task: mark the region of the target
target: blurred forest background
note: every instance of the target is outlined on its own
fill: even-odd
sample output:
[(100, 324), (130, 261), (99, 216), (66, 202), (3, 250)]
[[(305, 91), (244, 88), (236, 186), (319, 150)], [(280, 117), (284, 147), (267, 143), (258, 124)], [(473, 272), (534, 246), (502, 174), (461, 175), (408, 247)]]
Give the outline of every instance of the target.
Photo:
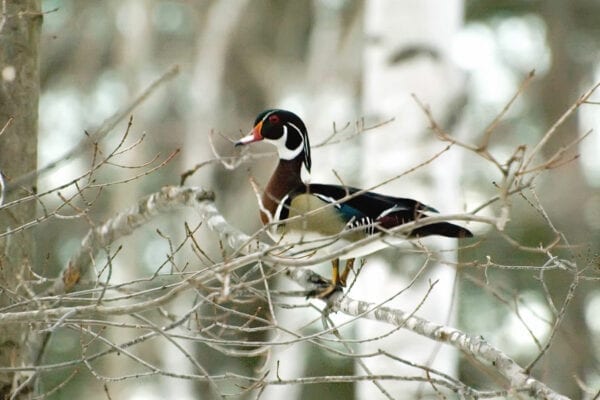
[[(486, 129), (534, 69), (535, 75), (494, 130), (490, 148), (506, 158), (521, 144), (531, 149), (579, 96), (600, 80), (600, 2), (596, 0), (469, 0), (437, 1), (349, 0), (106, 0), (100, 1), (42, 0), (44, 15), (41, 38), (38, 166), (57, 160), (110, 116), (127, 106), (141, 91), (176, 63), (180, 73), (165, 83), (134, 111), (129, 143), (145, 135), (142, 143), (121, 162), (139, 166), (158, 155), (160, 162), (178, 148), (180, 153), (157, 171), (123, 184), (106, 185), (83, 218), (52, 218), (35, 228), (36, 255), (33, 269), (47, 277), (57, 276), (78, 248), (88, 229), (165, 185), (179, 185), (182, 173), (202, 164), (185, 182), (215, 191), (217, 207), (231, 224), (250, 234), (259, 229), (258, 210), (248, 175), (264, 185), (272, 170), (275, 158), (272, 148), (256, 146), (254, 160), (228, 169), (214, 158), (239, 156), (231, 142), (247, 132), (259, 111), (274, 107), (291, 109), (306, 121), (314, 148), (312, 182), (338, 183), (335, 171), (346, 184), (368, 188), (423, 162), (445, 146), (430, 130), (427, 117), (410, 94), (427, 104), (443, 129), (467, 142), (479, 143)], [(535, 194), (545, 209), (540, 210), (531, 195), (512, 197), (512, 212), (504, 233), (470, 224), (477, 237), (458, 251), (458, 263), (447, 262), (446, 302), (433, 304), (446, 312), (437, 319), (476, 336), (481, 335), (525, 367), (551, 342), (531, 372), (552, 388), (572, 398), (597, 399), (600, 391), (600, 106), (600, 93), (564, 122), (541, 150), (546, 159), (590, 130), (594, 131), (564, 156), (572, 161), (538, 176)], [(51, 369), (41, 377), (40, 393), (51, 391), (50, 398), (111, 398), (116, 399), (217, 398), (209, 384), (171, 377), (134, 377), (140, 371), (116, 356), (96, 365), (98, 376), (81, 367)], [(402, 197), (418, 198), (446, 213), (472, 210), (492, 196), (500, 175), (477, 155), (456, 147), (439, 159), (379, 191)], [(150, 276), (185, 235), (183, 220), (197, 227), (198, 215), (182, 213), (162, 217), (129, 238), (112, 262), (112, 283), (125, 282)], [(419, 269), (421, 258), (390, 248), (365, 265), (353, 296), (375, 302), (383, 282)], [(263, 398), (384, 398), (358, 382), (283, 386)], [(296, 377), (357, 373), (355, 361), (310, 346), (286, 361), (297, 364)], [(251, 374), (267, 361), (227, 356), (205, 344), (188, 340), (185, 349), (210, 365), (211, 372)], [(450, 374), (473, 387), (503, 386), (489, 369), (452, 351), (443, 358)], [(66, 328), (53, 335), (43, 362), (50, 364), (72, 359), (83, 352), (81, 332)], [(88, 149), (37, 181), (38, 192), (62, 185), (90, 168), (94, 152)], [(174, 372), (186, 362), (178, 352), (148, 343), (140, 350), (145, 359)], [(111, 164), (96, 179), (113, 183), (134, 176), (141, 171)], [(219, 259), (223, 253), (214, 234), (198, 231), (198, 239), (212, 258)], [(553, 256), (577, 265), (581, 274), (560, 269), (540, 270)], [(100, 145), (107, 149), (118, 145), (128, 124), (125, 118)], [(392, 390), (392, 399), (436, 396), (415, 382), (406, 396)], [(136, 332), (114, 328), (112, 341), (135, 338)], [(194, 268), (195, 260), (180, 252), (177, 264)], [(567, 296), (571, 296), (563, 318), (556, 313)], [(347, 337), (362, 338), (359, 327), (349, 327)], [(409, 310), (422, 298), (424, 291), (403, 307)], [(62, 200), (55, 196), (46, 206), (55, 208)], [(353, 134), (363, 126), (383, 126)], [(319, 330), (319, 320), (304, 333)], [(190, 306), (182, 299), (173, 308)], [(336, 140), (324, 143), (337, 129)], [(558, 245), (545, 250), (558, 237)], [(98, 375), (117, 377), (104, 381)]]

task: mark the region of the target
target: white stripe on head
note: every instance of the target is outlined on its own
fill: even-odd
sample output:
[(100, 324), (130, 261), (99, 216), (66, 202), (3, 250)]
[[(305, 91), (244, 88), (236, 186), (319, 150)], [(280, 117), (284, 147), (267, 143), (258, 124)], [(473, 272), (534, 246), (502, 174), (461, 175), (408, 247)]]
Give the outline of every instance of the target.
[[(264, 140), (276, 146), (280, 159), (287, 160), (292, 160), (296, 158), (304, 149), (304, 139), (303, 134), (299, 133), (301, 140), (299, 144), (296, 149), (291, 149), (287, 148), (286, 144), (288, 133), (287, 125), (285, 123), (283, 126), (283, 133), (280, 138), (276, 139), (272, 139), (266, 138)], [(294, 128), (299, 129), (295, 125)]]
[(263, 117), (261, 121), (263, 122), (271, 115), (277, 111), (275, 110), (272, 111), (268, 113)]
[(290, 122), (288, 124), (292, 127), (297, 131), (299, 136), (300, 136), (305, 154), (309, 154), (310, 151), (309, 144), (305, 135), (299, 127), (294, 124)]
[(310, 172), (311, 165), (310, 156), (310, 146), (308, 138), (302, 131), (299, 127), (294, 124), (290, 122), (289, 124), (297, 131), (301, 138), (303, 144), (304, 152), (304, 163), (308, 171)]

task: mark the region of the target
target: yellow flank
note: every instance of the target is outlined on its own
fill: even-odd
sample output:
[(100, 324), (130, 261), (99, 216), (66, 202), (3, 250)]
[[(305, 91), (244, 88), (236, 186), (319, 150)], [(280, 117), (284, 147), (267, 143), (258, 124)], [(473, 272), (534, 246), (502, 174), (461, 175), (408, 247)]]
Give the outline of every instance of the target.
[[(331, 236), (336, 235), (344, 230), (346, 223), (342, 217), (334, 206), (310, 194), (301, 194), (294, 197), (291, 202), (288, 218), (295, 218), (294, 220), (285, 222), (282, 234), (294, 231), (314, 232), (324, 236)], [(358, 240), (366, 236), (362, 230), (359, 230), (343, 236), (347, 240)]]

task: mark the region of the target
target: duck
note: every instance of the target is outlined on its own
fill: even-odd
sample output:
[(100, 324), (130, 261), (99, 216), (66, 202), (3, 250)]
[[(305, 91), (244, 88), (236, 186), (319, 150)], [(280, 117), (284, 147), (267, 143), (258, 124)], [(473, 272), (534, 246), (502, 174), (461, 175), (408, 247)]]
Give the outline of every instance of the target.
[[(275, 146), (279, 157), (279, 161), (262, 194), (259, 206), (261, 220), (268, 234), (280, 248), (285, 248), (287, 254), (297, 257), (309, 257), (331, 253), (338, 254), (331, 260), (332, 268), (331, 280), (309, 293), (309, 297), (326, 299), (334, 292), (343, 291), (356, 258), (364, 257), (398, 242), (435, 235), (453, 238), (468, 238), (474, 236), (468, 229), (450, 222), (435, 222), (417, 227), (400, 235), (393, 230), (404, 224), (421, 219), (439, 212), (434, 208), (414, 199), (391, 196), (344, 185), (313, 183), (304, 182), (301, 175), (303, 165), (309, 174), (311, 170), (311, 149), (306, 126), (300, 117), (291, 111), (280, 109), (268, 109), (258, 114), (249, 133), (233, 144), (237, 147), (263, 141)], [(340, 274), (340, 260), (345, 261), (345, 267)], [(380, 236), (375, 240), (363, 240), (375, 235)], [(350, 245), (350, 251), (338, 251)]]

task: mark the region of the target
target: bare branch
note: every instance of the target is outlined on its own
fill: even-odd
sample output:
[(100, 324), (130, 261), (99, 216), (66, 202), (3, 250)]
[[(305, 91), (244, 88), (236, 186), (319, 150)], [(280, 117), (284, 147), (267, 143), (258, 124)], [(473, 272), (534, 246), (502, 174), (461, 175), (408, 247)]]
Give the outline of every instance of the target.
[(338, 310), (352, 316), (359, 316), (365, 318), (388, 323), (397, 326), (401, 326), (418, 334), (443, 343), (449, 344), (491, 366), (506, 378), (510, 384), (511, 389), (519, 391), (525, 391), (535, 398), (544, 399), (566, 400), (567, 398), (555, 392), (541, 382), (532, 377), (513, 360), (501, 351), (493, 347), (481, 337), (472, 336), (453, 328), (434, 323), (413, 315), (409, 316), (401, 310), (377, 306), (371, 303), (355, 300), (345, 296), (341, 301), (333, 306), (334, 310)]
[(600, 82), (599, 82), (578, 98), (563, 114), (548, 130), (543, 137), (530, 152), (523, 166), (524, 171), (528, 169), (530, 164), (543, 147), (550, 139), (561, 125), (583, 104), (585, 104), (593, 94), (600, 86)]
[[(452, 345), (464, 352), (471, 355), (493, 367), (509, 381), (512, 389), (520, 391), (522, 390), (539, 399), (566, 399), (566, 397), (558, 394), (539, 381), (532, 377), (512, 359), (502, 352), (489, 344), (483, 338), (471, 336), (456, 329), (434, 323), (412, 315), (408, 315), (402, 311), (352, 299), (337, 292), (331, 300), (333, 309), (340, 311), (352, 316), (361, 317), (389, 323), (396, 326), (401, 326), (414, 332), (434, 340)], [(240, 234), (235, 228), (231, 227), (209, 202), (204, 202), (203, 205), (210, 210), (207, 215), (212, 221), (209, 225), (212, 229), (225, 236), (231, 244), (240, 243)], [(291, 269), (288, 275), (308, 290), (318, 289), (317, 285), (324, 279), (307, 269)]]
[(74, 286), (87, 272), (92, 258), (98, 251), (121, 237), (128, 235), (160, 214), (204, 201), (214, 199), (214, 193), (196, 188), (187, 188), (165, 187), (161, 191), (142, 198), (136, 205), (118, 214), (101, 225), (90, 230), (83, 240), (80, 249), (69, 261), (66, 268), (62, 273), (62, 279), (57, 280), (51, 291), (54, 295), (69, 292)]
[(179, 73), (179, 66), (176, 65), (172, 67), (159, 78), (148, 86), (143, 92), (126, 107), (116, 113), (106, 120), (91, 134), (83, 139), (74, 147), (66, 153), (60, 158), (37, 170), (28, 173), (14, 179), (7, 187), (7, 191), (11, 191), (32, 181), (50, 172), (79, 154), (92, 143), (98, 142), (106, 136), (115, 126), (129, 115), (158, 88), (163, 84), (174, 77)]
[(12, 116), (10, 117), (9, 117), (5, 124), (4, 124), (0, 130), (0, 137), (14, 122), (14, 117)]
[(479, 146), (479, 149), (485, 149), (489, 146), (490, 140), (495, 130), (502, 119), (506, 114), (519, 96), (522, 94), (532, 81), (535, 74), (535, 70), (532, 70), (521, 84), (515, 93), (500, 112), (496, 116), (492, 122), (488, 125), (483, 134), (483, 138)]

